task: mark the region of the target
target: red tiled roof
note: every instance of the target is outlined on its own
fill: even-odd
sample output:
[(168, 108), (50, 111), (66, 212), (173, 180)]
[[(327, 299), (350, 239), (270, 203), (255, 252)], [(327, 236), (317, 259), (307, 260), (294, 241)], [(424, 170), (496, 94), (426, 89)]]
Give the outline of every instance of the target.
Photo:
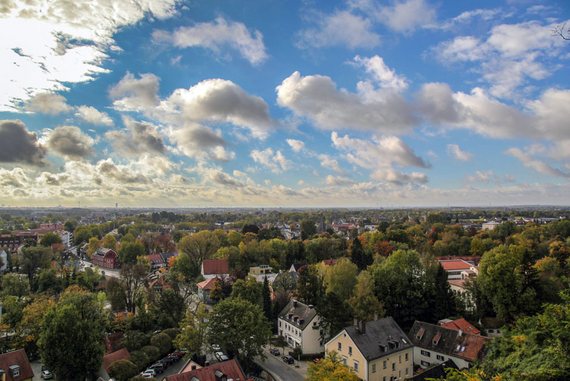
[(122, 348), (122, 349), (107, 355), (103, 357), (103, 362), (102, 364), (107, 373), (110, 374), (109, 366), (114, 362), (118, 360), (127, 359), (129, 359), (130, 355), (127, 349), (126, 348)]
[(465, 283), (466, 279), (458, 279), (454, 280), (448, 280), (448, 283), (451, 285), (462, 288), (465, 288)]
[(206, 280), (197, 284), (198, 287), (204, 290), (210, 290), (213, 288), (215, 281), (216, 283), (216, 278), (213, 278)]
[(228, 261), (223, 259), (219, 259), (215, 260), (203, 260), (203, 271), (204, 275), (214, 275), (229, 274), (229, 268)]
[[(10, 352), (0, 355), (0, 368), (6, 372), (6, 381), (18, 381), (23, 380), (30, 379), (34, 377), (34, 373), (30, 365), (29, 361), (25, 352), (23, 349)], [(12, 377), (10, 369), (12, 365), (18, 365), (20, 373), (18, 377)]]
[(147, 257), (151, 263), (164, 263), (164, 258), (159, 254), (150, 254), (152, 255), (147, 255)]
[(326, 266), (334, 266), (338, 260), (339, 259), (329, 259), (327, 260), (323, 260), (323, 264)]
[(462, 260), (472, 262), (473, 262), (477, 267), (482, 258), (481, 256), (438, 256), (437, 255), (436, 260), (440, 261), (445, 260)]
[(222, 372), (226, 375), (228, 380), (232, 379), (235, 381), (246, 381), (246, 378), (236, 360), (232, 359), (195, 370), (166, 377), (166, 381), (191, 381), (193, 376), (197, 378), (201, 381), (218, 381), (214, 373), (218, 370)]
[(446, 323), (442, 324), (440, 324), (444, 327), (456, 330), (461, 330), (465, 332), (477, 335), (480, 334), (480, 331), (466, 320), (462, 318)]
[(105, 339), (105, 344), (107, 352), (111, 353), (115, 352), (120, 344), (120, 342), (124, 337), (124, 336), (123, 332), (118, 332), (107, 336), (106, 341)]
[(472, 265), (462, 260), (445, 260), (443, 261), (439, 261), (439, 262), (443, 267), (446, 271), (459, 270), (469, 270)]

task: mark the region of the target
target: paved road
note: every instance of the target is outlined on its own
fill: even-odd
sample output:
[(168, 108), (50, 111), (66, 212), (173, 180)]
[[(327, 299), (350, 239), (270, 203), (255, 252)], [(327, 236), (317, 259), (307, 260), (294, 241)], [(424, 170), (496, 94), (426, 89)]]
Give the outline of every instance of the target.
[[(275, 356), (269, 353), (266, 347), (264, 351), (267, 358), (263, 363), (259, 358), (256, 358), (256, 363), (266, 369), (279, 378), (277, 381), (305, 381), (308, 367), (307, 363), (303, 362), (290, 365), (285, 363), (281, 358), (281, 356)], [(300, 367), (296, 367), (297, 364)]]

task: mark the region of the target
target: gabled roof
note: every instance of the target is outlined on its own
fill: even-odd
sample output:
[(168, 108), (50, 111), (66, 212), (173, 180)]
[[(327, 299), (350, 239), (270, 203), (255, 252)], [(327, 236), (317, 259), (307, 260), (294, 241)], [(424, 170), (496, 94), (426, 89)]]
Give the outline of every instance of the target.
[(372, 321), (364, 324), (364, 330), (355, 326), (346, 327), (339, 335), (345, 332), (349, 335), (352, 340), (366, 360), (369, 361), (382, 357), (387, 356), (405, 349), (412, 348), (412, 344), (406, 335), (392, 317), (388, 317), (381, 319)]
[[(291, 300), (286, 306), (280, 313), (278, 317), (299, 328), (302, 330), (306, 328), (317, 314), (315, 308), (295, 300)], [(301, 319), (304, 320), (302, 324), (300, 323)]]
[(452, 359), (448, 359), (448, 360), (438, 365), (428, 369), (424, 371), (420, 374), (410, 379), (414, 381), (424, 381), (430, 379), (430, 380), (435, 379), (439, 379), (443, 380), (447, 379), (447, 374), (446, 369), (459, 369), (455, 363)]
[(105, 370), (109, 375), (110, 373), (109, 366), (114, 362), (118, 360), (129, 359), (130, 355), (127, 349), (126, 348), (122, 348), (122, 349), (107, 355), (103, 357), (103, 361), (102, 364)]
[(467, 333), (470, 333), (476, 335), (480, 334), (480, 331), (470, 323), (464, 319), (462, 318), (456, 320), (448, 322), (441, 324), (443, 327), (452, 329), (457, 330), (461, 330)]
[(191, 371), (165, 377), (165, 380), (170, 381), (191, 381), (194, 376), (201, 381), (218, 381), (214, 372), (219, 371), (226, 375), (228, 380), (230, 379), (243, 381), (247, 380), (241, 368), (236, 360), (230, 360), (218, 363)]
[[(6, 381), (18, 381), (23, 380), (34, 377), (34, 373), (30, 365), (29, 361), (25, 352), (23, 349), (10, 352), (0, 355), (0, 368), (6, 372)], [(19, 371), (20, 375), (16, 377), (12, 377), (10, 370), (10, 366), (14, 366), (12, 365), (16, 365), (20, 367)]]
[(163, 257), (159, 254), (150, 254), (152, 255), (147, 255), (147, 257), (152, 264), (158, 264), (165, 263), (165, 261)]
[(229, 268), (228, 261), (223, 259), (215, 259), (213, 260), (203, 260), (202, 266), (204, 275), (216, 275), (229, 274)]
[(207, 290), (211, 290), (217, 280), (216, 278), (211, 278), (209, 279), (199, 283), (197, 283), (197, 285), (200, 289)]
[(329, 259), (327, 260), (323, 260), (323, 264), (326, 266), (334, 266), (338, 260), (339, 259)]
[(291, 266), (290, 271), (297, 272), (298, 272), (301, 267), (309, 265), (306, 263), (296, 263)]
[(440, 260), (439, 262), (443, 267), (446, 271), (461, 270), (468, 270), (473, 266), (470, 264), (462, 260)]
[[(416, 321), (413, 326), (408, 335), (413, 345), (421, 348), (464, 359), (471, 362), (483, 357), (485, 353), (485, 343), (490, 340), (489, 338), (443, 327), (427, 323)], [(441, 338), (434, 343), (434, 337), (439, 334)], [(422, 329), (424, 334), (419, 334)]]
[(118, 257), (115, 251), (111, 249), (105, 248), (98, 248), (93, 255), (95, 258), (95, 256), (103, 258), (107, 256), (107, 255), (111, 255), (115, 257)]

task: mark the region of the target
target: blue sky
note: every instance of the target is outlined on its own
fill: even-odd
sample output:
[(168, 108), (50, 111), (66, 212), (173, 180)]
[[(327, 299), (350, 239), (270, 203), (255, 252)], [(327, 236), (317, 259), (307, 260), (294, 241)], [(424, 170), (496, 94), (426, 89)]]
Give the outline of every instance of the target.
[(106, 205), (166, 207), (254, 206), (399, 206), (568, 204), (570, 171), (570, 43), (552, 35), (553, 28), (570, 22), (570, 5), (565, 1), (456, 1), (402, 0), (289, 1), (79, 0), (71, 2), (61, 0), (9, 1), (0, 4), (0, 32), (3, 36), (0, 47), (0, 202), (11, 206)]

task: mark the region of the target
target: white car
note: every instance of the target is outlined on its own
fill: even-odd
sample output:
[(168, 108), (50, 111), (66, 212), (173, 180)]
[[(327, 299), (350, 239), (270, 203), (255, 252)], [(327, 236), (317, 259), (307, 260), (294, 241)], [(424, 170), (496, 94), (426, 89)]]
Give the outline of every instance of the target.
[(154, 378), (156, 376), (156, 372), (152, 369), (148, 369), (146, 370), (140, 374), (142, 377), (149, 378)]
[(221, 350), (220, 346), (217, 344), (213, 344), (211, 345), (213, 349), (213, 350), (217, 352)]
[(219, 351), (215, 353), (215, 357), (221, 362), (229, 360), (229, 359), (223, 352)]
[(41, 373), (41, 378), (45, 380), (54, 378), (53, 377), (53, 374), (48, 370), (42, 370)]

